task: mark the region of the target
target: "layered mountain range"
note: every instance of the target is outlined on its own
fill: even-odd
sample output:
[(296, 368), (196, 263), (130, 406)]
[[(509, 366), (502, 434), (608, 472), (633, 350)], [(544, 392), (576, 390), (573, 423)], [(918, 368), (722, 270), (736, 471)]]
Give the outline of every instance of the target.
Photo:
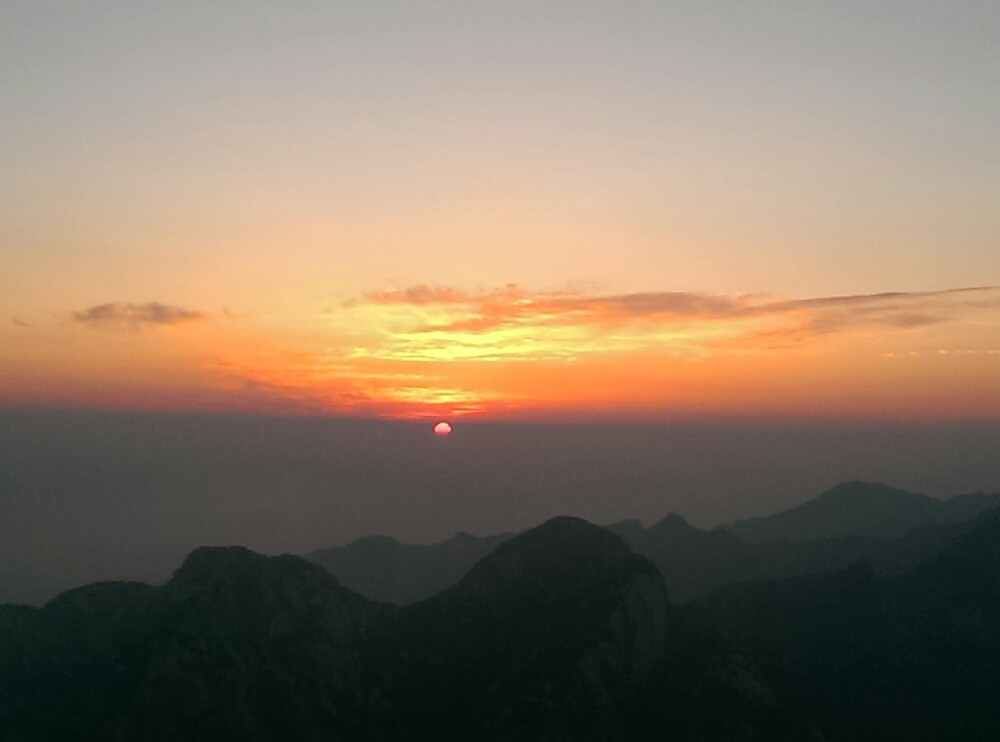
[(102, 582), (66, 592), (42, 608), (0, 606), (0, 737), (6, 740), (512, 740), (643, 740), (678, 732), (686, 739), (798, 739), (812, 732), (809, 724), (777, 699), (770, 685), (717, 631), (692, 624), (670, 606), (661, 576), (649, 561), (633, 554), (617, 535), (583, 521), (563, 516), (507, 541), (479, 563), (454, 587), (405, 609), (373, 602), (349, 590), (321, 567), (296, 556), (266, 557), (239, 547), (197, 549), (165, 586)]
[[(98, 583), (65, 592), (41, 608), (0, 605), (0, 740), (635, 740), (671, 738), (689, 740), (993, 739), (1000, 731), (1000, 510), (986, 510), (996, 496), (956, 498), (955, 514), (898, 534), (847, 536), (830, 524), (828, 539), (750, 543), (727, 529), (703, 532), (674, 515), (648, 529), (633, 521), (606, 528), (563, 516), (485, 547), (473, 536), (460, 536), (421, 554), (440, 554), (453, 575), (471, 546), (487, 551), (450, 585), (423, 583), (436, 594), (400, 605), (365, 598), (314, 561), (294, 556), (266, 557), (240, 547), (204, 547), (193, 551), (166, 584)], [(866, 488), (877, 501), (881, 486), (854, 483), (825, 494), (818, 517), (832, 521), (840, 499), (856, 513)], [(843, 565), (851, 542), (890, 559), (878, 569), (874, 559)], [(778, 565), (799, 576), (762, 579)], [(886, 520), (881, 503), (869, 510), (884, 522), (902, 522), (902, 515)], [(679, 606), (676, 593), (700, 594)]]
[[(849, 482), (837, 486), (801, 506), (766, 517), (736, 522), (710, 531), (692, 526), (675, 513), (647, 528), (634, 519), (607, 526), (635, 552), (651, 560), (664, 577), (673, 601), (684, 603), (732, 582), (829, 572), (866, 559), (877, 574), (900, 574), (943, 550), (974, 525), (974, 517), (1000, 505), (1000, 493), (973, 493), (942, 500), (873, 483)], [(342, 546), (313, 551), (305, 557), (327, 568), (346, 585), (367, 596), (381, 601), (408, 605), (451, 586), (499, 544), (514, 536), (510, 533), (481, 537), (460, 533), (440, 543), (428, 545), (402, 544), (387, 536), (373, 536)]]

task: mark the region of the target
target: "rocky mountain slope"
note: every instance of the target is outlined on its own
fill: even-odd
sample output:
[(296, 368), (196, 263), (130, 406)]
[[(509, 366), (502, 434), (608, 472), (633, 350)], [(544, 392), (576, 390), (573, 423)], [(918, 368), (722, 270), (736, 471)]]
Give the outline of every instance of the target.
[(722, 627), (774, 685), (821, 727), (830, 740), (881, 739), (892, 740), (995, 739), (1000, 731), (1000, 627), (1000, 514), (992, 513), (942, 553), (903, 575), (880, 579), (864, 562), (828, 575), (730, 585), (688, 608), (688, 615)]
[(164, 587), (124, 583), (96, 584), (65, 593), (42, 608), (0, 606), (0, 738), (12, 740), (470, 740), (643, 740), (671, 734), (687, 739), (802, 739), (810, 730), (716, 630), (688, 622), (671, 607), (658, 571), (610, 532), (574, 518), (558, 518), (500, 545), (453, 588), (406, 609), (379, 604), (351, 592), (319, 566), (297, 557), (263, 557), (240, 547), (196, 549)]
[[(167, 584), (100, 583), (68, 591), (42, 607), (0, 605), (0, 740), (469, 740), (719, 740), (994, 739), (1000, 731), (1000, 510), (978, 512), (992, 497), (968, 496), (948, 512), (979, 513), (968, 520), (921, 525), (896, 538), (869, 535), (752, 544), (723, 529), (703, 531), (672, 515), (647, 529), (632, 521), (605, 529), (565, 516), (499, 542), (451, 586), (408, 606), (380, 603), (357, 594), (317, 564), (295, 556), (265, 557), (240, 547), (206, 547), (193, 551)], [(915, 503), (909, 495), (875, 490), (875, 504), (852, 522), (904, 522), (910, 515), (886, 519), (877, 502)], [(482, 539), (458, 536), (440, 551), (450, 571), (482, 546)], [(819, 511), (840, 513), (861, 491), (851, 484), (820, 497)], [(397, 553), (399, 545), (375, 543), (375, 553)], [(697, 599), (678, 608), (676, 595)], [(720, 583), (743, 581), (703, 594)]]

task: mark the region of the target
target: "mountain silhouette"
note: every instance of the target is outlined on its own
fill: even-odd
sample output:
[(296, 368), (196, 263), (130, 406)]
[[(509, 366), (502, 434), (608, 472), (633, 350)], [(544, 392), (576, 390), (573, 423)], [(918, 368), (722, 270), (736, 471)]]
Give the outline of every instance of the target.
[[(980, 512), (995, 496), (963, 496), (928, 507), (921, 496), (873, 485), (846, 484), (795, 510), (799, 524), (825, 513), (882, 533), (895, 533), (923, 507), (933, 520), (897, 536), (847, 535), (804, 541), (747, 542), (728, 529), (705, 531), (672, 514), (648, 528), (629, 520), (605, 529), (565, 515), (513, 536), (501, 535), (489, 553), (474, 557), (488, 539), (459, 534), (442, 545), (415, 548), (414, 554), (440, 555), (438, 578), (465, 562), (472, 566), (452, 584), (413, 604), (395, 605), (364, 598), (317, 563), (290, 555), (266, 557), (241, 547), (201, 547), (190, 554), (166, 584), (98, 583), (65, 592), (41, 608), (0, 605), (0, 739), (21, 740), (627, 740), (994, 739), (1000, 729), (1000, 509)], [(406, 552), (406, 546), (370, 538), (352, 545), (355, 561)]]
[(160, 587), (129, 583), (99, 583), (66, 592), (41, 608), (0, 606), (0, 738), (15, 740), (407, 740), (411, 739), (642, 740), (673, 734), (690, 739), (800, 739), (810, 727), (784, 705), (754, 666), (739, 655), (718, 631), (689, 623), (670, 606), (660, 573), (611, 532), (575, 518), (557, 518), (507, 541), (482, 560), (458, 584), (432, 598), (405, 608), (373, 602), (346, 588), (320, 566), (294, 556), (265, 557), (240, 547), (205, 547), (192, 552), (168, 583)]
[(646, 530), (636, 523), (618, 524), (609, 528), (621, 534), (633, 551), (650, 559), (662, 573), (675, 602), (684, 603), (703, 596), (724, 585), (755, 580), (783, 578), (836, 571), (862, 560), (868, 563), (874, 573), (882, 575), (901, 574), (941, 552), (974, 527), (983, 515), (956, 523), (940, 523), (919, 525), (897, 538), (851, 535), (797, 542), (784, 539), (760, 543), (747, 543), (726, 529), (702, 530), (688, 524), (681, 516), (671, 515)]
[[(742, 537), (729, 527), (709, 531), (691, 526), (681, 515), (671, 514), (646, 529), (636, 520), (618, 522), (607, 529), (620, 536), (632, 551), (649, 559), (661, 571), (673, 602), (686, 603), (730, 583), (831, 572), (865, 559), (877, 575), (898, 574), (939, 553), (972, 526), (971, 518), (991, 505), (1000, 506), (1000, 495), (964, 495), (943, 501), (878, 485), (846, 483), (795, 509), (762, 519), (788, 531), (782, 523), (810, 520), (812, 532), (838, 534), (803, 540), (782, 537), (760, 542)], [(346, 586), (372, 599), (405, 605), (424, 599), (454, 585), (495, 547), (513, 537), (509, 534), (481, 537), (460, 533), (445, 541), (427, 546), (402, 544), (386, 536), (371, 536), (347, 545), (311, 552), (307, 558), (327, 568)], [(849, 525), (877, 533), (842, 533)]]
[(517, 739), (536, 729), (558, 738), (620, 739), (628, 717), (626, 705), (634, 702), (654, 666), (662, 662), (669, 611), (666, 591), (655, 568), (644, 559), (634, 556), (620, 539), (605, 530), (573, 518), (557, 518), (506, 542), (484, 559), (453, 588), (414, 607), (405, 621), (408, 643), (444, 660), (429, 686), (426, 662), (406, 696), (416, 701), (418, 709), (433, 702), (420, 691), (428, 686), (437, 694), (443, 686), (456, 711), (439, 727), (436, 713), (426, 720), (434, 738), (465, 738), (474, 731), (493, 739)]
[(372, 637), (382, 631), (391, 611), (344, 589), (325, 570), (298, 557), (264, 557), (241, 547), (205, 548), (194, 551), (165, 586), (158, 588), (132, 583), (99, 583), (63, 593), (41, 609), (17, 612), (18, 633), (2, 649), (4, 661), (0, 666), (0, 734), (5, 739), (44, 739), (107, 740), (319, 739), (331, 734), (364, 739), (378, 689), (368, 648)]
[(757, 543), (785, 539), (795, 542), (851, 535), (897, 538), (920, 524), (949, 523), (965, 520), (989, 509), (1000, 507), (1000, 493), (977, 493), (957, 496), (943, 500), (894, 488), (881, 484), (856, 481), (844, 483), (797, 507), (769, 516), (737, 521), (724, 527), (745, 541)]
[(993, 511), (946, 550), (901, 576), (880, 579), (864, 562), (828, 575), (741, 584), (724, 588), (688, 608), (688, 616), (722, 626), (734, 643), (759, 667), (767, 679), (820, 727), (829, 740), (878, 739), (900, 740), (995, 739), (1000, 731), (1000, 691), (995, 681), (1000, 673), (1000, 512)]
[[(463, 720), (462, 727), (434, 728), (434, 739), (511, 739), (620, 740), (661, 739), (672, 734), (691, 739), (801, 739), (811, 728), (779, 701), (753, 665), (741, 658), (718, 632), (693, 627), (670, 606), (662, 578), (651, 561), (633, 554), (619, 536), (580, 519), (563, 516), (551, 520), (500, 545), (453, 588), (415, 606), (407, 615), (411, 646), (430, 636), (433, 655), (446, 659), (447, 677), (428, 686), (437, 690), (444, 686), (464, 711), (450, 718)], [(426, 683), (427, 670), (423, 670), (416, 683)], [(406, 693), (407, 698), (421, 700), (419, 693)]]

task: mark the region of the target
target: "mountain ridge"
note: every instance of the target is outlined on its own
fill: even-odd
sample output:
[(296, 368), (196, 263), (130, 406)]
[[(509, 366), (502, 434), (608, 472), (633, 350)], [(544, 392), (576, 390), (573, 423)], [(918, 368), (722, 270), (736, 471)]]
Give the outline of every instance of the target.
[[(723, 587), (682, 607), (673, 604), (655, 562), (634, 553), (621, 535), (571, 516), (556, 517), (499, 545), (454, 586), (408, 607), (376, 603), (350, 590), (320, 566), (293, 555), (267, 557), (241, 547), (202, 547), (191, 552), (167, 584), (97, 583), (67, 591), (40, 608), (0, 605), (0, 737), (15, 740), (254, 740), (315, 739), (653, 740), (668, 737), (705, 740), (854, 740), (877, 728), (897, 739), (988, 739), (1000, 732), (1000, 693), (992, 681), (1000, 671), (1000, 520), (999, 508), (961, 524), (923, 526), (955, 530), (937, 552), (898, 574), (883, 576), (862, 560), (832, 572), (748, 581)], [(695, 543), (743, 543), (727, 531), (702, 532), (674, 514), (646, 529), (627, 523), (619, 529), (630, 538), (668, 533)]]
[(781, 704), (753, 666), (741, 661), (717, 633), (693, 629), (671, 609), (661, 577), (650, 561), (633, 554), (618, 536), (575, 517), (550, 519), (500, 546), (454, 587), (408, 608), (377, 603), (349, 590), (319, 566), (297, 556), (265, 557), (242, 547), (202, 547), (191, 552), (165, 586), (101, 582), (66, 592), (39, 609), (0, 605), (0, 736), (6, 739), (149, 740), (490, 739), (658, 739), (666, 729), (695, 732), (703, 739), (731, 739), (732, 729), (755, 730), (778, 738), (797, 739), (799, 716)]
[(984, 515), (945, 550), (899, 576), (879, 577), (863, 562), (833, 573), (739, 584), (722, 588), (688, 606), (687, 615), (696, 621), (699, 616), (724, 629), (773, 684), (833, 739), (865, 739), (876, 729), (886, 738), (903, 740), (992, 739), (1000, 732), (1000, 694), (994, 681), (1000, 669), (1000, 511), (995, 510)]
[[(879, 574), (899, 573), (940, 551), (963, 531), (962, 525), (990, 506), (1000, 507), (1000, 494), (959, 495), (947, 500), (937, 500), (883, 485), (849, 482), (840, 484), (800, 506), (756, 520), (762, 523), (817, 503), (823, 518), (848, 501), (863, 501), (867, 493), (889, 494), (888, 502), (900, 504), (910, 514), (899, 520), (906, 526), (888, 530), (895, 536), (882, 533), (871, 524), (885, 521), (884, 514), (874, 521), (862, 506), (862, 530), (876, 532), (865, 535), (840, 533), (844, 528), (827, 529), (839, 534), (808, 540), (789, 539), (786, 534), (769, 542), (744, 538), (737, 530), (722, 526), (709, 531), (692, 526), (680, 514), (671, 513), (646, 528), (637, 519), (625, 520), (606, 527), (623, 538), (631, 550), (652, 560), (665, 579), (672, 599), (681, 603), (695, 599), (727, 583), (817, 573), (838, 569), (865, 558)], [(371, 598), (407, 606), (456, 584), (492, 549), (515, 536), (509, 533), (481, 537), (459, 533), (444, 541), (426, 546), (401, 544), (389, 537), (366, 537), (348, 545), (311, 552), (306, 557), (323, 565), (351, 588)], [(950, 503), (947, 518), (932, 513), (927, 524), (906, 508), (914, 502), (926, 504), (933, 510), (935, 503)]]
[(1000, 493), (982, 493), (960, 494), (947, 499), (940, 499), (876, 483), (856, 480), (839, 484), (801, 505), (771, 515), (740, 520), (721, 527), (748, 541), (758, 543), (783, 539), (797, 542), (850, 535), (896, 537), (921, 524), (954, 522), (969, 518), (987, 509), (1000, 506)]

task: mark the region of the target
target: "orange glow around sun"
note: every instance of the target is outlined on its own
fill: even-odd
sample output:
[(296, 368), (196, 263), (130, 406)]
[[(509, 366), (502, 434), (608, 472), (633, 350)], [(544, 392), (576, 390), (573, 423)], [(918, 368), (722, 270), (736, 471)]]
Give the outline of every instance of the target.
[(1000, 347), (996, 345), (1000, 289), (979, 289), (798, 299), (663, 292), (611, 295), (565, 292), (533, 293), (511, 286), (485, 293), (421, 286), (355, 297), (297, 322), (263, 324), (237, 315), (196, 314), (157, 305), (95, 307), (69, 325), (34, 332), (35, 343), (21, 346), (17, 357), (0, 349), (0, 361), (19, 372), (0, 377), (0, 401), (19, 403), (410, 418), (565, 419), (784, 416), (940, 418), (1000, 418)]

